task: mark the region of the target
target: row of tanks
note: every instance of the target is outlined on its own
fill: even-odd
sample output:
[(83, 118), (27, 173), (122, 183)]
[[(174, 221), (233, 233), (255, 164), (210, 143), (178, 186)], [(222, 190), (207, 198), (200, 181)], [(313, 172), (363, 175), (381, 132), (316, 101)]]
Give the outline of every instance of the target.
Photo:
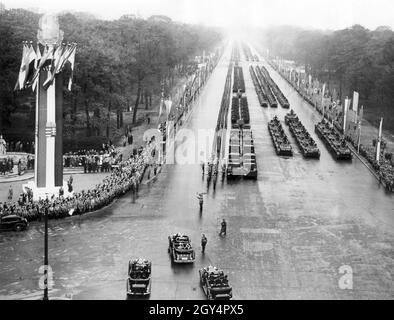
[(336, 160), (352, 160), (352, 156), (351, 151), (348, 146), (345, 140), (327, 121), (323, 119), (322, 121), (315, 125), (315, 131), (319, 137), (324, 143), (327, 147), (330, 152)]
[(320, 159), (320, 151), (316, 143), (309, 133), (303, 125), (298, 117), (292, 109), (290, 112), (285, 115), (285, 122), (289, 127), (290, 131), (294, 137), (302, 153), (305, 158), (315, 158)]
[(272, 139), (277, 155), (288, 156), (293, 156), (293, 151), (290, 143), (277, 116), (273, 116), (275, 117), (268, 123), (268, 129)]
[(262, 91), (266, 97), (268, 104), (267, 102), (267, 106), (269, 106), (275, 108), (278, 106), (277, 100), (276, 99), (270, 88), (268, 81), (266, 80), (259, 67), (257, 66), (256, 65), (255, 69), (258, 80)]
[(270, 88), (276, 97), (278, 101), (283, 108), (290, 108), (290, 104), (288, 100), (280, 89), (277, 85), (272, 79), (267, 69), (263, 66), (260, 69), (263, 75), (268, 83), (270, 87)]
[(235, 62), (241, 61), (240, 60), (240, 56), (239, 47), (236, 45), (234, 45), (232, 49), (231, 56), (231, 60)]
[(246, 60), (247, 61), (255, 62), (259, 62), (259, 59), (257, 55), (253, 54), (250, 48), (247, 44), (243, 43), (242, 42), (242, 46)]
[(250, 118), (248, 104), (247, 97), (245, 96), (240, 96), (236, 95), (238, 96), (233, 96), (231, 106), (231, 120), (232, 128), (238, 128), (241, 122), (243, 126), (248, 126), (250, 122)]
[(245, 85), (242, 67), (236, 65), (235, 67), (234, 65), (234, 76), (233, 89), (233, 93), (239, 93), (237, 92), (245, 93)]
[(254, 68), (252, 67), (254, 66), (250, 66), (249, 69), (251, 76), (253, 84), (254, 84), (255, 90), (257, 94), (259, 102), (262, 107), (268, 107), (268, 102), (267, 97), (261, 87)]

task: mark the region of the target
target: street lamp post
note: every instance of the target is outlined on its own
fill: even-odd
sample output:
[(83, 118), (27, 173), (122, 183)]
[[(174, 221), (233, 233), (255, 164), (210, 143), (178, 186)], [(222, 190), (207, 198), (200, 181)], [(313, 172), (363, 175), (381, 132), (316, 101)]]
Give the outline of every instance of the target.
[[(64, 32), (60, 30), (57, 16), (53, 14), (46, 14), (40, 18), (37, 36), (37, 52), (33, 48), (32, 44), (24, 46), (21, 66), (15, 90), (21, 90), (31, 87), (36, 94), (35, 158), (34, 181), (28, 182), (26, 186), (33, 191), (33, 200), (39, 200), (44, 194), (48, 197), (57, 195), (60, 188), (64, 186), (62, 161), (63, 157), (63, 72), (68, 65), (70, 70), (68, 90), (71, 90), (75, 58), (76, 44), (66, 46), (62, 41)], [(48, 300), (48, 216), (48, 208), (45, 208), (45, 220), (44, 279), (44, 300)], [(34, 60), (34, 71), (25, 72)], [(40, 45), (45, 48), (42, 55)]]
[(45, 234), (44, 239), (44, 295), (43, 300), (48, 300), (48, 253), (48, 209), (46, 206), (45, 211), (45, 225), (44, 229)]
[(168, 99), (164, 101), (166, 108), (167, 117), (166, 126), (166, 162), (169, 164), (174, 164), (173, 154), (171, 153), (170, 152), (170, 148), (173, 146), (171, 145), (172, 139), (172, 135), (174, 131), (174, 125), (173, 121), (170, 121), (170, 115), (173, 102), (172, 101), (170, 97)]

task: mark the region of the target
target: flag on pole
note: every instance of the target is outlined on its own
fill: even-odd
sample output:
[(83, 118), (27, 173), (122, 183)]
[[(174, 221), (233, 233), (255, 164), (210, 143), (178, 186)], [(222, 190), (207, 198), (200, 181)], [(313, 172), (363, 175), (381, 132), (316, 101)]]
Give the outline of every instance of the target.
[[(34, 70), (34, 75), (37, 72), (40, 61), (42, 57), (39, 45), (37, 42), (36, 58), (34, 66), (35, 72)], [(34, 76), (33, 74), (32, 85), (32, 90), (35, 91), (38, 83), (39, 77), (36, 77), (34, 80)]]
[(347, 110), (349, 105), (349, 101), (351, 101), (347, 98), (349, 97), (346, 97), (344, 106), (343, 119), (343, 132), (344, 136), (346, 135), (346, 131), (347, 117)]
[(74, 47), (70, 50), (72, 50), (70, 54), (67, 59), (67, 61), (70, 63), (71, 71), (69, 80), (68, 89), (70, 92), (71, 90), (73, 76), (73, 73), (74, 69), (75, 61), (76, 45), (74, 45)]
[(64, 68), (70, 57), (73, 52), (74, 48), (76, 48), (76, 44), (68, 44), (68, 45), (64, 50), (64, 51), (60, 60), (61, 62), (58, 72), (61, 72)]
[(333, 90), (333, 92), (332, 97), (334, 101), (336, 101), (338, 97), (337, 96), (337, 92), (335, 87)]
[(323, 114), (323, 118), (324, 120), (325, 110), (324, 100), (326, 85), (326, 83), (323, 84), (322, 93), (322, 101), (321, 99)]
[(52, 46), (50, 47), (46, 46), (44, 50), (44, 52), (40, 59), (40, 63), (39, 61), (38, 66), (36, 69), (32, 80), (30, 81), (33, 83), (36, 81), (39, 75), (41, 69), (45, 67), (50, 66), (52, 62), (53, 56), (54, 47)]
[(28, 49), (27, 65), (27, 69), (25, 81), (25, 86), (29, 86), (31, 85), (35, 70), (37, 55), (34, 49), (32, 44), (31, 43)]
[(383, 118), (381, 118), (379, 129), (378, 140), (376, 154), (376, 160), (379, 164), (380, 156), (381, 143), (382, 137), (382, 128)]
[(314, 88), (319, 88), (320, 86), (320, 81), (319, 83), (318, 79), (314, 79), (313, 84)]
[(358, 144), (357, 150), (359, 153), (360, 148), (361, 136), (361, 127), (363, 116), (363, 106), (361, 106), (360, 111), (358, 117), (358, 140), (357, 144)]
[(360, 111), (358, 117), (358, 121), (360, 127), (363, 119), (363, 106), (361, 106)]
[(55, 48), (54, 46), (46, 46), (45, 51), (44, 49), (44, 54), (42, 58), (38, 67), (39, 71), (40, 70), (45, 67), (47, 67), (51, 65), (54, 54)]
[(63, 47), (64, 46), (60, 45), (55, 50), (51, 64), (48, 71), (48, 75), (46, 80), (43, 84), (43, 86), (45, 90), (52, 84), (56, 74), (56, 72), (59, 67), (61, 63), (61, 58), (63, 54)]
[(36, 61), (36, 54), (32, 45), (30, 45), (26, 42), (24, 42), (23, 47), (23, 51), (22, 56), (21, 65), (17, 81), (14, 90), (20, 90), (24, 89), (27, 83), (33, 78), (35, 61)]
[(173, 102), (169, 99), (165, 101), (166, 110), (167, 112), (167, 116), (170, 114), (172, 105)]
[(159, 117), (158, 115), (159, 119), (163, 111), (163, 103), (164, 105), (163, 99), (161, 99), (159, 109)]
[(358, 108), (359, 94), (358, 92), (354, 91), (353, 96), (353, 101), (352, 110), (356, 112), (357, 112)]
[(25, 76), (26, 65), (25, 64), (27, 52), (27, 47), (26, 42), (23, 42), (23, 47), (21, 63), (17, 81), (15, 86), (14, 90), (20, 90), (22, 89), (24, 84), (23, 84)]
[(312, 75), (309, 75), (309, 87), (313, 86), (312, 85)]
[(358, 106), (359, 97), (359, 93), (355, 91), (354, 90), (353, 96), (353, 100), (352, 109), (354, 112), (354, 122), (358, 121), (357, 120)]
[(36, 70), (38, 68), (40, 61), (42, 57), (39, 45), (37, 42), (36, 58), (34, 66)]

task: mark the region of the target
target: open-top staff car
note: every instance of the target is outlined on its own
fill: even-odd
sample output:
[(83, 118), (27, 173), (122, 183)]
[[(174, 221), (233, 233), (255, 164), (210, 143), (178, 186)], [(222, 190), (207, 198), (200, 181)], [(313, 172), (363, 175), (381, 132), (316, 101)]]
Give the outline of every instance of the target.
[(200, 279), (200, 283), (202, 287), (205, 294), (209, 300), (228, 300), (232, 298), (232, 287), (229, 285), (227, 277), (222, 270), (212, 266), (208, 266), (199, 270)]
[(151, 291), (151, 262), (147, 260), (142, 258), (137, 259), (129, 261), (128, 273), (127, 286), (127, 295), (150, 295)]
[(186, 235), (178, 233), (172, 235), (168, 237), (169, 242), (169, 246), (168, 250), (174, 263), (193, 263), (195, 260), (195, 252), (192, 247), (190, 238)]
[(7, 215), (9, 216), (0, 217), (0, 231), (19, 231), (26, 230), (29, 224), (28, 223), (27, 219), (16, 215)]

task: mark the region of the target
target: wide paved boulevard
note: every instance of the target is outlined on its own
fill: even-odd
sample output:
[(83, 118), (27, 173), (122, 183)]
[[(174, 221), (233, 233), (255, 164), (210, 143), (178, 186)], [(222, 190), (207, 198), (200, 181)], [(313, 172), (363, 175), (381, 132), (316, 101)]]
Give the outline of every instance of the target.
[[(394, 197), (386, 193), (360, 161), (355, 159), (350, 163), (341, 163), (334, 160), (314, 132), (314, 125), (321, 118), (278, 74), (265, 64), (321, 150), (321, 160), (305, 160), (284, 124), (296, 154), (291, 158), (278, 157), (275, 153), (266, 124), (274, 115), (278, 115), (282, 121), (287, 109), (260, 108), (248, 69), (249, 64), (241, 54), (257, 157), (258, 181), (243, 180), (223, 183), (219, 180), (215, 191), (211, 186), (205, 198), (203, 214), (199, 213), (196, 192), (206, 190), (206, 183), (202, 178), (200, 164), (166, 165), (155, 183), (143, 187), (134, 204), (129, 193), (110, 206), (96, 213), (50, 222), (49, 259), (53, 274), (53, 287), (50, 291), (50, 298), (97, 299), (126, 299), (127, 260), (134, 257), (143, 256), (153, 261), (152, 299), (204, 299), (203, 292), (199, 286), (198, 269), (209, 264), (217, 265), (228, 272), (235, 299), (345, 299), (394, 298)], [(39, 268), (43, 260), (43, 224), (33, 223), (27, 232), (0, 234), (0, 299), (35, 299), (41, 297)], [(215, 128), (232, 48), (228, 47), (196, 103), (194, 111), (187, 126), (192, 129), (211, 129)], [(184, 232), (191, 236), (196, 252), (196, 262), (192, 265), (172, 266), (167, 250), (169, 233)], [(343, 289), (340, 270), (345, 265), (352, 269), (352, 289)], [(222, 217), (228, 221), (227, 237), (218, 237)], [(205, 255), (200, 252), (201, 232), (207, 235), (208, 243)]]

